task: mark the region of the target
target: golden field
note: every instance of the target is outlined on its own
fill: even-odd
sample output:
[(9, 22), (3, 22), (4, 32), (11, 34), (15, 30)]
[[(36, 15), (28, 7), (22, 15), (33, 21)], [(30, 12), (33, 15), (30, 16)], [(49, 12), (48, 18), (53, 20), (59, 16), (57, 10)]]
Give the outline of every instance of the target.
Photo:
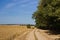
[(14, 25), (0, 25), (0, 40), (11, 40), (15, 38), (13, 37), (15, 37), (22, 34), (23, 32), (27, 31), (27, 27), (26, 26)]

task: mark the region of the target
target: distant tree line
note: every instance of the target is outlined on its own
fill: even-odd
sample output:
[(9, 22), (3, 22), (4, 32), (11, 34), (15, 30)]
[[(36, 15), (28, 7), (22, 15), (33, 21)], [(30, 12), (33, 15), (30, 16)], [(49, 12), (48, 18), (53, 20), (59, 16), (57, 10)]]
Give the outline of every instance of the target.
[(58, 31), (60, 30), (60, 0), (40, 0), (39, 4), (38, 4), (36, 12), (34, 12), (33, 17), (33, 19), (35, 19), (37, 29), (38, 28), (46, 29)]

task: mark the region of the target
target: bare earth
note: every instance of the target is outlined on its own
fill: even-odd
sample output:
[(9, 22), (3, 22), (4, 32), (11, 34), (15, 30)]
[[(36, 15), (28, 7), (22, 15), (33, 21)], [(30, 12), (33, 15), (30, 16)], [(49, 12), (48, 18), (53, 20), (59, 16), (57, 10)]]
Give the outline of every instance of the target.
[[(24, 34), (22, 34), (23, 36), (20, 36), (14, 39), (14, 40), (54, 40), (51, 38), (44, 36), (43, 34), (40, 34), (40, 31), (38, 29), (35, 29), (31, 31), (29, 33), (28, 32), (26, 32)], [(28, 33), (26, 34), (26, 33)], [(25, 36), (25, 37), (24, 37)]]

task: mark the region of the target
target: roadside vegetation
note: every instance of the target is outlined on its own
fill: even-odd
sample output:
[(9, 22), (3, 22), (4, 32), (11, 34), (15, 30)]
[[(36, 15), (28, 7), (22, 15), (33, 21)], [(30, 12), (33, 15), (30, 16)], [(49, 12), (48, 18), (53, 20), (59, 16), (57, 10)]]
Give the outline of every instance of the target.
[(29, 24), (27, 24), (27, 28), (31, 28), (31, 25)]
[(36, 25), (34, 25), (38, 28), (43, 29), (47, 29), (52, 32), (58, 34), (60, 34), (60, 0), (40, 0), (38, 5), (37, 8), (36, 12), (34, 12), (33, 17), (34, 21), (35, 19)]
[(25, 25), (28, 27), (26, 28), (34, 29), (36, 27), (33, 25), (29, 24)]

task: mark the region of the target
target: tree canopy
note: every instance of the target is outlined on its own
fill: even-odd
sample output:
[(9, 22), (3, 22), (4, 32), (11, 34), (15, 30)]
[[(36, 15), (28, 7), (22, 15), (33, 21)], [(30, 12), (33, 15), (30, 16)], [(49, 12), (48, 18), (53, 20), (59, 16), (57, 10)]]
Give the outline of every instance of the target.
[[(56, 29), (57, 28), (60, 28), (60, 0), (41, 0), (38, 5), (37, 8), (36, 12), (34, 12), (33, 17), (34, 20), (35, 18), (36, 26), (37, 27), (41, 28), (39, 27), (43, 26), (47, 26), (46, 27), (48, 26), (49, 28), (52, 27), (54, 28), (56, 25)], [(58, 26), (59, 27), (57, 27), (57, 26)]]

